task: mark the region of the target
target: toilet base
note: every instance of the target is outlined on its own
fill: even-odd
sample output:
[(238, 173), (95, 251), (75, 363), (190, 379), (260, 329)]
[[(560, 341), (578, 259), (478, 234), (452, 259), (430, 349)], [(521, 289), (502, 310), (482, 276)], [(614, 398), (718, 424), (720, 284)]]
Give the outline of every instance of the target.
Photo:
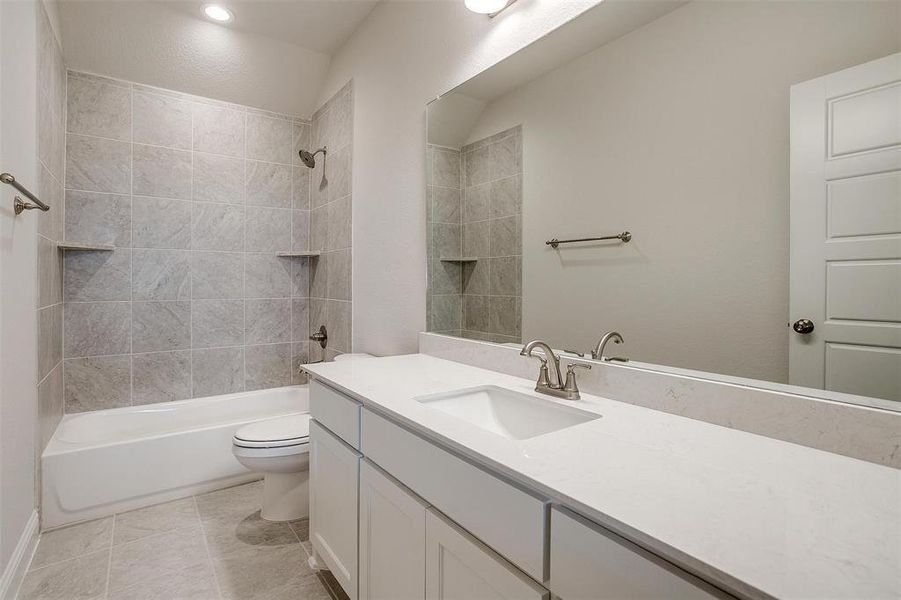
[(264, 482), (263, 500), (261, 516), (264, 520), (280, 522), (300, 519), (309, 517), (309, 470), (296, 473), (265, 473)]

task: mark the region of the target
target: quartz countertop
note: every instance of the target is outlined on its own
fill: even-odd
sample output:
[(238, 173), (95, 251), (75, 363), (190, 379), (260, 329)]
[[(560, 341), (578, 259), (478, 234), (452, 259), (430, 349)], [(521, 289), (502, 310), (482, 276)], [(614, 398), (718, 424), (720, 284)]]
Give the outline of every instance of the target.
[[(380, 414), (607, 527), (733, 593), (751, 598), (868, 599), (901, 599), (901, 471), (847, 457), (583, 393), (581, 401), (569, 402), (534, 392), (532, 381), (421, 354), (304, 365), (314, 377), (344, 392)], [(510, 440), (415, 401), (421, 396), (481, 385), (495, 385), (603, 415), (598, 419), (526, 440)]]

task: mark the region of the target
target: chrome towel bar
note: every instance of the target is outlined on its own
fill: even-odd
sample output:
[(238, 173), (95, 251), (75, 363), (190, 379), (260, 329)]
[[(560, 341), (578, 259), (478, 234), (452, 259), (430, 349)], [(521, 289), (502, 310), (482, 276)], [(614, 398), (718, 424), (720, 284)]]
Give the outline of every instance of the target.
[(627, 244), (632, 238), (632, 234), (628, 231), (625, 231), (617, 235), (597, 237), (561, 240), (554, 238), (545, 242), (548, 245), (555, 249), (561, 244), (595, 241), (612, 240), (617, 239)]
[(46, 212), (51, 208), (40, 200), (26, 188), (17, 181), (14, 176), (8, 173), (2, 173), (0, 176), (0, 182), (10, 185), (29, 199), (33, 203), (26, 203), (20, 197), (16, 196), (14, 203), (14, 211), (16, 215), (20, 214), (25, 210), (39, 209)]

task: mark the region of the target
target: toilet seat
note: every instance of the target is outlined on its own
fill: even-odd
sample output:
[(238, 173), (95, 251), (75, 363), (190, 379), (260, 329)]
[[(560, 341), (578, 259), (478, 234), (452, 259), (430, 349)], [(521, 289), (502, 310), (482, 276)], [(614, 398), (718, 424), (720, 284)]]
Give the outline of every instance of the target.
[[(295, 452), (302, 450), (299, 446), (309, 446), (309, 425), (310, 417), (308, 413), (298, 413), (250, 424), (238, 429), (233, 438), (233, 445), (239, 448), (254, 449), (282, 449), (295, 448)], [(285, 455), (293, 452), (280, 452), (272, 454)]]

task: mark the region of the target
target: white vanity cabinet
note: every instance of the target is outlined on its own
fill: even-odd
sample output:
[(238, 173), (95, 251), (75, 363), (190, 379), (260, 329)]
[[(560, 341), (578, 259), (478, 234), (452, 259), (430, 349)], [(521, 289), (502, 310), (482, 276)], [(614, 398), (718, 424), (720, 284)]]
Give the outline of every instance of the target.
[(358, 567), (358, 494), (360, 462), (360, 454), (313, 419), (310, 423), (310, 541), (315, 552), (330, 570), (352, 600), (357, 599)]
[(647, 552), (625, 539), (565, 509), (553, 507), (551, 513), (550, 557), (550, 587), (561, 600), (620, 600), (626, 598), (633, 600), (711, 600), (731, 597), (667, 562)]
[(360, 483), (360, 537), (360, 563), (359, 596), (361, 600), (422, 600), (425, 590), (426, 503), (370, 462), (364, 459), (361, 464)]
[(550, 502), (546, 496), (488, 470), (323, 384), (311, 382), (311, 513), (310, 536), (313, 548), (352, 600), (456, 600), (487, 599), (546, 600), (552, 596), (561, 600), (707, 600), (732, 597), (603, 527)]
[(508, 600), (546, 600), (550, 597), (548, 591), (527, 577), (501, 557), (433, 509), (428, 509), (426, 517), (426, 600), (462, 600), (485, 599)]

